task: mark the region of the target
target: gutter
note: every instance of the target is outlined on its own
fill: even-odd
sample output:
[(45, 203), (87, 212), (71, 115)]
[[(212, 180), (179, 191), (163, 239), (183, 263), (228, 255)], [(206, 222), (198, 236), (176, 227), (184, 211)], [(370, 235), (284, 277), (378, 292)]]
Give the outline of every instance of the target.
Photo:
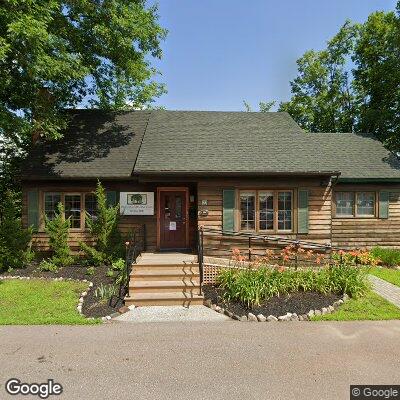
[(199, 176), (203, 177), (208, 176), (216, 177), (227, 176), (244, 176), (248, 177), (257, 176), (263, 177), (264, 176), (308, 176), (312, 177), (317, 176), (336, 176), (340, 175), (340, 171), (313, 171), (301, 172), (297, 171), (295, 172), (273, 171), (256, 171), (252, 172), (234, 171), (207, 171), (202, 171), (136, 171), (132, 174), (137, 177), (144, 176)]

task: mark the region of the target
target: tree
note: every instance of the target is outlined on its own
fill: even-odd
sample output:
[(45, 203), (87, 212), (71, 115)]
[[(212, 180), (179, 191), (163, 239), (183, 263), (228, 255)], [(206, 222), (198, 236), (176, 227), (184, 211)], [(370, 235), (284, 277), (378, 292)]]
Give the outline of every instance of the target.
[(360, 37), (356, 44), (353, 59), (356, 66), (354, 70), (354, 87), (359, 105), (359, 115), (357, 127), (358, 131), (372, 133), (386, 144), (388, 148), (398, 151), (400, 147), (400, 25), (400, 1), (397, 6), (397, 15), (393, 12), (386, 13), (380, 12), (372, 14), (360, 28)]
[(10, 268), (19, 268), (24, 267), (27, 262), (31, 261), (33, 254), (30, 249), (31, 229), (24, 229), (18, 211), (17, 203), (14, 194), (8, 191), (5, 195), (3, 200), (0, 204), (0, 271)]
[[(156, 6), (147, 7), (145, 0), (4, 0), (0, 6), (0, 141), (6, 143), (9, 152), (16, 154), (23, 152), (29, 145), (32, 134), (45, 136), (52, 139), (58, 138), (67, 121), (61, 111), (66, 108), (75, 107), (85, 99), (91, 106), (105, 109), (138, 108), (145, 107), (164, 91), (164, 86), (153, 80), (157, 72), (150, 64), (151, 57), (160, 58), (162, 54), (159, 42), (165, 38), (166, 31), (159, 26)], [(8, 169), (6, 154), (0, 153), (0, 169)]]
[(398, 67), (400, 63), (400, 0), (397, 5), (397, 12), (376, 12), (371, 14), (363, 24), (354, 24), (348, 21), (342, 27), (337, 35), (327, 43), (327, 48), (321, 51), (308, 51), (298, 61), (298, 75), (291, 83), (292, 96), (290, 101), (281, 103), (279, 109), (287, 112), (306, 130), (312, 132), (332, 131), (337, 132), (361, 132), (372, 133), (390, 149), (396, 151), (400, 151), (400, 71)]
[(354, 128), (356, 109), (355, 99), (351, 89), (351, 78), (347, 69), (348, 61), (358, 33), (358, 26), (347, 21), (341, 28), (338, 34), (329, 41), (326, 49), (321, 51), (308, 50), (297, 62), (298, 68), (298, 75), (291, 83), (292, 99), (288, 102), (279, 105), (279, 111), (287, 111), (298, 123), (303, 129), (313, 132), (351, 132)]
[[(264, 102), (260, 101), (259, 104), (259, 112), (269, 112), (276, 102), (274, 101)], [(253, 112), (253, 110), (249, 103), (247, 101), (243, 100), (243, 102), (245, 109), (246, 112)]]

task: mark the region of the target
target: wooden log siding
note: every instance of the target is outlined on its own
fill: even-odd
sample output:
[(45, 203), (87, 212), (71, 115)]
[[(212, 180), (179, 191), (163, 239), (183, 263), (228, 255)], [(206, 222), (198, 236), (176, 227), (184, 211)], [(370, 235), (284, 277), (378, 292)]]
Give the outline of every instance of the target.
[[(278, 233), (274, 235), (294, 239), (302, 239), (324, 244), (331, 243), (331, 193), (332, 193), (330, 184), (321, 185), (321, 181), (316, 179), (302, 180), (285, 179), (278, 182), (278, 178), (274, 180), (232, 180), (218, 181), (208, 180), (198, 182), (198, 206), (199, 212), (198, 225), (207, 228), (222, 230), (223, 202), (223, 188), (235, 188), (237, 192), (241, 190), (262, 190), (266, 189), (275, 190), (293, 189), (293, 222), (294, 228), (293, 233), (287, 234)], [(209, 256), (221, 257), (229, 255), (233, 248), (239, 248), (246, 257), (248, 253), (248, 239), (222, 235), (209, 235), (205, 234), (204, 239), (205, 254)], [(297, 234), (297, 194), (299, 188), (309, 190), (309, 234)], [(281, 251), (282, 247), (272, 243), (268, 244), (256, 240), (252, 244), (252, 255), (264, 255), (266, 247)], [(235, 230), (238, 230), (240, 212), (237, 198), (235, 209)], [(202, 205), (202, 200), (207, 200), (208, 205)], [(202, 215), (201, 211), (208, 211), (208, 215)], [(269, 235), (274, 236), (273, 234), (265, 233)]]
[[(148, 251), (155, 251), (157, 243), (157, 186), (171, 186), (171, 184), (147, 183), (140, 184), (136, 182), (110, 182), (104, 181), (102, 185), (108, 190), (117, 192), (117, 201), (119, 201), (119, 192), (142, 191), (155, 192), (155, 213), (151, 216), (120, 216), (119, 227), (122, 234), (128, 237), (135, 227), (146, 225), (146, 243)], [(60, 192), (89, 193), (95, 191), (96, 182), (75, 182), (56, 183), (32, 182), (23, 185), (22, 208), (22, 219), (24, 226), (28, 226), (28, 191), (34, 189), (39, 189), (39, 195), (40, 221), (39, 231), (34, 233), (32, 237), (32, 245), (38, 251), (49, 251), (48, 236), (44, 231), (43, 210), (43, 196), (45, 192)], [(89, 244), (94, 243), (88, 231), (83, 230), (71, 230), (69, 234), (69, 245), (73, 251), (79, 251), (79, 242), (83, 241)], [(197, 225), (195, 216), (189, 219), (189, 243), (191, 248), (195, 248), (197, 237)], [(196, 194), (194, 185), (190, 185), (190, 194)]]
[(375, 218), (338, 218), (333, 215), (332, 222), (332, 241), (333, 245), (347, 248), (370, 248), (375, 246), (392, 247), (400, 248), (400, 187), (394, 187), (390, 188), (382, 186), (353, 186), (337, 185), (334, 190), (343, 191), (375, 191), (377, 202), (380, 189), (389, 191), (389, 211), (388, 218), (378, 218), (378, 211)]

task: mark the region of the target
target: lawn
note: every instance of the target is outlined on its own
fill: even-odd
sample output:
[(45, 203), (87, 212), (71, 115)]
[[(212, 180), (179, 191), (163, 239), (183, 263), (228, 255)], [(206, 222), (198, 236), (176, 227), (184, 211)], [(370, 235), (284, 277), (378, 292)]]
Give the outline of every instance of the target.
[(62, 325), (77, 324), (89, 324), (98, 323), (98, 320), (89, 320), (80, 315), (76, 309), (78, 302), (80, 293), (87, 289), (87, 284), (81, 282), (65, 281), (32, 280), (6, 280), (0, 281), (0, 325), (21, 325), (58, 324)]
[(353, 320), (383, 320), (400, 319), (400, 309), (373, 292), (369, 291), (366, 295), (357, 299), (350, 299), (345, 303), (336, 311), (331, 314), (313, 317), (313, 320), (317, 321), (322, 320), (327, 321), (338, 320), (336, 321)]
[(375, 267), (377, 268), (371, 268), (371, 270), (369, 270), (369, 273), (375, 276), (393, 284), (400, 287), (400, 270), (396, 269), (385, 268), (381, 268)]

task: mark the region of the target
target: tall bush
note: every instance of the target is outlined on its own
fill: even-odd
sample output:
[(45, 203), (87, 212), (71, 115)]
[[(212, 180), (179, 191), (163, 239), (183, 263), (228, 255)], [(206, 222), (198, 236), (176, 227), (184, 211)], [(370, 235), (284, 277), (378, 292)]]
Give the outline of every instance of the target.
[(45, 230), (49, 237), (49, 246), (52, 252), (52, 257), (41, 264), (44, 269), (56, 269), (59, 267), (69, 266), (74, 262), (68, 242), (70, 223), (70, 219), (65, 219), (64, 214), (64, 208), (61, 202), (57, 207), (57, 211), (53, 219), (48, 219), (45, 215)]
[(24, 229), (22, 223), (16, 203), (18, 205), (17, 197), (14, 193), (7, 191), (3, 200), (0, 206), (0, 270), (4, 270), (10, 268), (22, 268), (27, 262), (31, 261), (33, 254), (30, 248), (31, 234), (31, 229)]
[(97, 208), (97, 215), (93, 217), (86, 213), (86, 224), (95, 242), (94, 246), (90, 246), (85, 243), (81, 242), (80, 246), (85, 254), (86, 262), (95, 265), (99, 265), (102, 263), (110, 264), (115, 259), (123, 256), (123, 243), (121, 235), (118, 228), (119, 216), (119, 205), (114, 206), (108, 206), (104, 187), (99, 181), (94, 193), (96, 198)]

